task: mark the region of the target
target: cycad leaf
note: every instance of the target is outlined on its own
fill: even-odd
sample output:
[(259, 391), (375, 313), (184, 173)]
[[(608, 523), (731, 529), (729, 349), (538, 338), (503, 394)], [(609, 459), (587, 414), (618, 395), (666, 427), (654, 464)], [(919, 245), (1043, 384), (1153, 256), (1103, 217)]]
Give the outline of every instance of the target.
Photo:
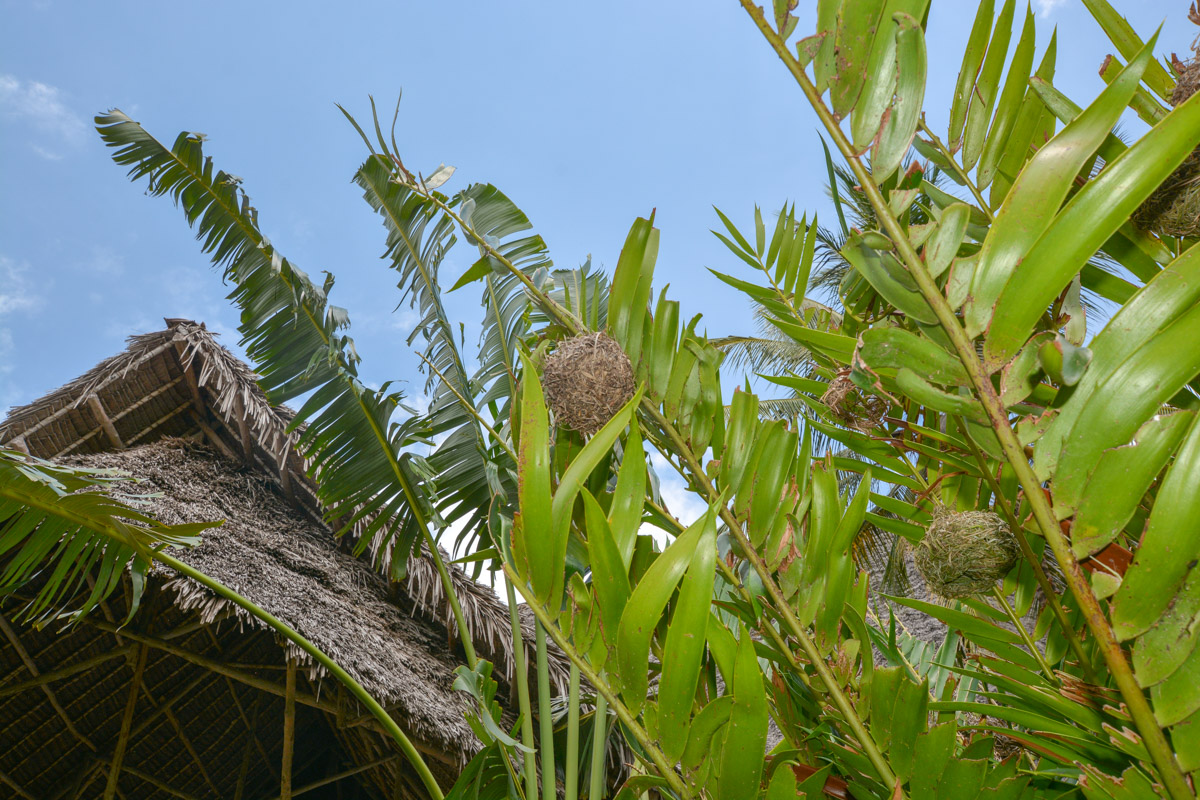
[(1152, 43), (1131, 63), (1117, 80), (1106, 88), (1094, 102), (1070, 124), (1037, 152), (1018, 177), (985, 240), (974, 275), (971, 297), (966, 307), (965, 321), (969, 335), (976, 336), (986, 328), (992, 317), (992, 307), (1017, 267), (1038, 239), (1054, 221), (1060, 207), (1080, 170), (1108, 135), (1132, 96), (1152, 54)]
[(995, 317), (986, 341), (984, 362), (994, 365), (1005, 362), (1017, 351), (1037, 319), (1091, 257), (1127, 220), (1130, 214), (1175, 170), (1200, 142), (1200, 99), (1191, 99), (1173, 111), (1167, 118), (1109, 164), (1072, 199), (1014, 270), (996, 305)]

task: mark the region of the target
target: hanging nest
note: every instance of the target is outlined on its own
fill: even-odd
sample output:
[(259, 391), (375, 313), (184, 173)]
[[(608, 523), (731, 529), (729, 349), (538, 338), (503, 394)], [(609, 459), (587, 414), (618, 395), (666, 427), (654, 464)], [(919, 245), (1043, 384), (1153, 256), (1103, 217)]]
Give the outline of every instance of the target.
[(833, 416), (846, 425), (861, 432), (868, 432), (880, 424), (887, 410), (887, 402), (875, 396), (862, 393), (850, 378), (848, 372), (841, 372), (831, 382), (820, 400), (830, 411)]
[(578, 336), (561, 342), (545, 361), (542, 382), (548, 404), (554, 413), (556, 422), (587, 436), (597, 432), (633, 396), (635, 389), (632, 368), (628, 358), (617, 342), (604, 333), (598, 332)]
[[(1132, 219), (1142, 229), (1163, 235), (1190, 237), (1200, 235), (1200, 148), (1197, 148), (1155, 191), (1134, 213)], [(1180, 77), (1169, 101), (1175, 108), (1194, 95), (1200, 86), (1200, 50), (1196, 49), (1200, 41), (1199, 37), (1193, 45), (1193, 58), (1184, 62), (1172, 55), (1173, 67)], [(1193, 3), (1188, 19), (1200, 25), (1200, 12)]]
[(1002, 579), (1015, 564), (1019, 556), (1019, 547), (1013, 534), (1002, 518), (995, 513), (982, 511), (954, 512), (939, 508), (914, 554), (914, 561), (930, 590), (943, 597), (958, 598), (989, 592), (997, 580)]

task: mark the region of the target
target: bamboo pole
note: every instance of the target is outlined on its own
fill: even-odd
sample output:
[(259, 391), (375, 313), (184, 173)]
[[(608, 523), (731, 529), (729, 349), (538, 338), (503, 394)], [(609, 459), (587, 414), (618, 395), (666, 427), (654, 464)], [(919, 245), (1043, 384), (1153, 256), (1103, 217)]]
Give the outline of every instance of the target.
[(125, 445), (97, 394), (92, 393), (87, 396), (87, 403), (99, 422), (109, 441), (113, 446), (119, 450), (125, 449)]
[(288, 658), (286, 677), (283, 748), (281, 772), (281, 787), (280, 796), (281, 800), (292, 800), (292, 767), (294, 751), (295, 708), (296, 694), (296, 664), (294, 659)]
[(103, 800), (111, 800), (116, 795), (118, 780), (130, 737), (130, 731), (144, 672), (149, 649), (148, 645), (142, 644), (138, 654), (128, 700), (122, 719), (119, 736), (109, 769), (106, 786), (103, 796)]
[(33, 796), (27, 792), (17, 783), (10, 777), (0, 770), (0, 782), (11, 788), (17, 795), (25, 800), (36, 800)]
[(55, 670), (42, 673), (35, 678), (8, 686), (0, 687), (0, 699), (51, 683), (85, 671), (114, 659), (125, 656), (134, 649), (133, 645), (125, 645), (85, 660), (61, 667)]
[(184, 792), (173, 787), (154, 776), (132, 767), (125, 766), (122, 771), (139, 779), (181, 800), (199, 800), (199, 798)]
[[(41, 689), (70, 733), (93, 752), (98, 750), (95, 744), (87, 737), (78, 730), (53, 690), (47, 683), (42, 683)], [(0, 614), (0, 629), (18, 654), (27, 669), (34, 678), (40, 677), (39, 670), (18, 636), (5, 617)]]
[[(205, 767), (203, 762), (186, 733), (181, 722), (170, 707), (163, 707), (163, 712), (174, 731), (200, 773), (204, 781), (214, 795), (218, 796), (222, 793), (216, 786)], [(141, 690), (156, 710), (161, 705), (143, 681)]]
[[(297, 788), (291, 793), (290, 797), (296, 797), (348, 777), (364, 772), (395, 760), (398, 756), (394, 754), (377, 759), (366, 764), (358, 765), (324, 777)], [(282, 796), (271, 800), (286, 800)]]
[[(244, 749), (242, 762), (240, 767), (235, 790), (234, 800), (242, 800), (245, 789), (245, 783), (254, 747), (257, 743), (257, 738), (254, 733), (254, 728), (248, 723), (247, 728), (246, 743)], [(253, 724), (257, 725), (258, 713), (258, 700), (256, 696), (253, 709)]]

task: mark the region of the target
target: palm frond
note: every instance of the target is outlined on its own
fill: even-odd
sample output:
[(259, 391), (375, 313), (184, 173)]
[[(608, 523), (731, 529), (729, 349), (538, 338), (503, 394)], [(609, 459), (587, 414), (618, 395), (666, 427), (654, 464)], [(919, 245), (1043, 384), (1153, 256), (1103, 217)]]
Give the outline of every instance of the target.
[(807, 372), (812, 364), (811, 355), (807, 349), (790, 339), (749, 336), (728, 336), (711, 339), (713, 346), (727, 354), (725, 364), (736, 369), (741, 369), (750, 373), (765, 373), (778, 374), (792, 372), (799, 374)]
[[(118, 588), (127, 568), (133, 577), (130, 616), (137, 610), (153, 551), (169, 546), (187, 547), (199, 543), (198, 533), (221, 522), (165, 525), (134, 508), (135, 498), (98, 491), (130, 477), (117, 471), (72, 468), (33, 458), (12, 450), (0, 450), (0, 597), (24, 587), (32, 587), (35, 595), (22, 611), (23, 618), (42, 624), (64, 616), (72, 620), (86, 614)], [(94, 582), (89, 592), (85, 590), (89, 576)]]
[(781, 398), (768, 398), (760, 399), (759, 406), (759, 415), (764, 418), (773, 419), (791, 420), (804, 417), (809, 411), (809, 406), (797, 397), (785, 397)]
[[(346, 311), (327, 302), (334, 276), (328, 275), (320, 287), (279, 253), (258, 227), (257, 213), (236, 177), (219, 170), (203, 155), (201, 134), (181, 133), (171, 148), (165, 147), (125, 114), (117, 110), (96, 117), (97, 128), (117, 164), (128, 166), (131, 180), (147, 179), (150, 195), (169, 195), (183, 209), (206, 253), (235, 287), (230, 297), (242, 310), (241, 339), (260, 376), (260, 384), (274, 404), (309, 394), (292, 425), (294, 430), (306, 422), (297, 444), (316, 483), (328, 520), (358, 535), (360, 549), (378, 538), (381, 553), (392, 543), (403, 557), (425, 529), (427, 509), (419, 486), (421, 478), (405, 448), (422, 439), (424, 431), (411, 420), (394, 422), (404, 396), (385, 387), (375, 391), (364, 386), (357, 373), (359, 358), (351, 338), (344, 332), (350, 325)], [(402, 570), (408, 559), (392, 557), (393, 572)]]
[(399, 288), (410, 305), (419, 309), (420, 318), (408, 343), (420, 336), (424, 341), (423, 356), (428, 377), (425, 388), (432, 398), (422, 422), (429, 436), (442, 441), (426, 460), (431, 473), (437, 477), (436, 489), (440, 522), (446, 527), (464, 515), (472, 515), (466, 527), (472, 532), (482, 529), (492, 491), (504, 496), (504, 488), (488, 477), (499, 474), (510, 465), (495, 465), (504, 452), (488, 445), (478, 422), (463, 403), (475, 408), (479, 384), (469, 375), (453, 327), (444, 309), (439, 274), (445, 255), (455, 243), (453, 221), (401, 178), (398, 163), (383, 144), (385, 155), (371, 155), (354, 176), (370, 206), (382, 217), (387, 234), (385, 256), (399, 275)]

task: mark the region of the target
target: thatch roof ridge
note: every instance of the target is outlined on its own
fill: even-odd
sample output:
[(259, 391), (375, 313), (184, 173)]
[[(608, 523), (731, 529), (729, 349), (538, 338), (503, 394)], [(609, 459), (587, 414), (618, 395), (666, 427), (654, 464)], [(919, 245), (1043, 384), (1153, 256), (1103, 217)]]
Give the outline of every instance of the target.
[[(256, 373), (221, 344), (203, 324), (183, 319), (166, 319), (166, 330), (131, 336), (126, 350), (105, 360), (85, 374), (28, 405), (13, 408), (0, 426), (0, 441), (46, 458), (118, 449), (169, 435), (200, 433), (228, 458), (242, 457), (277, 484), (296, 506), (320, 523), (322, 513), (313, 482), (295, 448), (298, 432), (287, 430), (295, 414), (290, 409), (272, 407), (256, 381)], [(451, 579), (478, 652), (497, 666), (497, 674), (512, 682), (514, 664), (508, 608), (494, 593), (451, 564)], [(452, 627), (452, 616), (439, 576), (425, 546), (410, 559), (408, 577), (398, 587), (429, 622)], [(555, 651), (550, 672), (556, 688), (565, 695), (568, 669), (564, 655)], [(533, 626), (523, 619), (527, 646), (533, 639)]]

